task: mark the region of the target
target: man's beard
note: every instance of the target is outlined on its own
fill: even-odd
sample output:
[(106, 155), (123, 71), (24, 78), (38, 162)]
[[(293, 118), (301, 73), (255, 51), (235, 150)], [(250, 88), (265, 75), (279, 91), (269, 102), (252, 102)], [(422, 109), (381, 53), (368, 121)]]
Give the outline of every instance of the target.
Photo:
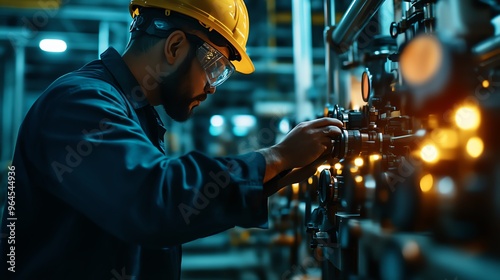
[(173, 119), (180, 122), (185, 121), (194, 113), (190, 106), (196, 99), (200, 100), (207, 97), (203, 95), (197, 98), (191, 98), (185, 87), (190, 85), (186, 79), (191, 69), (195, 51), (193, 47), (191, 46), (188, 54), (177, 70), (165, 77), (162, 77), (160, 84), (159, 82), (161, 100), (161, 104), (164, 108), (167, 114)]

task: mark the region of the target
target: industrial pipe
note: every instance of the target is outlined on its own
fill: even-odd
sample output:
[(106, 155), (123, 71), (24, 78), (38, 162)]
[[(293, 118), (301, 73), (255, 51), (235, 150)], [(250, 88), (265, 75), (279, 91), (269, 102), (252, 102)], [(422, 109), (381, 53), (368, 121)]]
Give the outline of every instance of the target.
[(330, 42), (335, 51), (339, 53), (344, 53), (347, 51), (363, 30), (371, 19), (376, 13), (385, 0), (353, 0), (340, 22), (335, 28), (331, 36)]

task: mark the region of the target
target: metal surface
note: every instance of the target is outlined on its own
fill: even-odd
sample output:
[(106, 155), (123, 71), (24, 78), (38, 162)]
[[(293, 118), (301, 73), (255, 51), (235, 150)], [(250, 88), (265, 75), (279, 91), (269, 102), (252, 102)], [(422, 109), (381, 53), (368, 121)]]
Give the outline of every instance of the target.
[(340, 53), (345, 53), (360, 34), (373, 16), (374, 16), (382, 4), (386, 0), (354, 0), (351, 4), (332, 34), (332, 44), (335, 50)]
[(295, 0), (292, 3), (292, 12), (293, 50), (293, 54), (295, 74), (295, 82), (296, 104), (297, 107), (296, 114), (297, 121), (301, 121), (314, 118), (314, 115), (312, 111), (312, 106), (307, 96), (308, 91), (310, 91), (312, 87), (312, 45), (311, 32), (312, 28), (311, 17), (311, 9), (309, 1)]
[(334, 58), (332, 56), (328, 39), (333, 31), (332, 27), (335, 23), (335, 0), (324, 0), (324, 8), (325, 28), (324, 32), (325, 50), (325, 61), (326, 83), (326, 104), (333, 104), (338, 103), (338, 100), (334, 98), (333, 94), (334, 90), (333, 88), (336, 83), (332, 77), (335, 70)]

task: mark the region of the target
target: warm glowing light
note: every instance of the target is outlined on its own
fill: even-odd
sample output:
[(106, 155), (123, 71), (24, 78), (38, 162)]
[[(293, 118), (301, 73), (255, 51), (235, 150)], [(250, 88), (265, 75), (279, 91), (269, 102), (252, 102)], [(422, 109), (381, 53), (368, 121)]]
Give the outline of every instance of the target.
[(471, 106), (463, 106), (456, 111), (455, 116), (455, 122), (456, 124), (460, 129), (467, 130), (477, 129), (479, 127), (481, 119), (480, 118), (480, 113), (477, 107)]
[(359, 175), (358, 175), (354, 177), (355, 181), (355, 182), (360, 183), (363, 181), (363, 177)]
[(299, 183), (293, 183), (292, 185), (292, 189), (294, 194), (298, 194), (299, 190)]
[(437, 129), (432, 132), (431, 136), (433, 140), (440, 148), (445, 149), (453, 149), (458, 147), (459, 145), (459, 137), (456, 130), (452, 129), (451, 129), (439, 128), (441, 129)]
[(39, 42), (39, 46), (43, 51), (50, 52), (62, 52), (66, 51), (67, 47), (67, 45), (65, 41), (58, 39), (44, 39)]
[(317, 172), (319, 173), (326, 169), (327, 170), (331, 168), (331, 166), (327, 164), (324, 164), (317, 167)]
[(354, 166), (350, 168), (350, 172), (353, 173), (359, 172), (358, 171), (358, 167), (356, 166)]
[(487, 88), (491, 85), (490, 84), (488, 80), (483, 80), (482, 83), (483, 88)]
[(424, 193), (429, 191), (432, 189), (433, 185), (433, 176), (430, 174), (426, 174), (428, 175), (424, 175), (420, 180), (420, 188)]
[(421, 35), (414, 38), (405, 46), (404, 51), (400, 54), (399, 63), (400, 72), (405, 80), (409, 85), (425, 85), (432, 81), (432, 79), (441, 68), (444, 63), (443, 48), (436, 36)]
[(381, 158), (380, 155), (376, 154), (372, 155), (370, 155), (370, 161), (376, 161), (380, 159)]
[(336, 163), (334, 166), (334, 167), (336, 170), (340, 170), (342, 167), (343, 166), (339, 163)]
[(314, 178), (310, 177), (308, 179), (308, 184), (311, 185), (313, 184), (313, 179)]
[(484, 149), (484, 144), (481, 138), (477, 137), (472, 137), (474, 138), (469, 139), (466, 145), (466, 150), (469, 155), (474, 158), (475, 158), (479, 157), (482, 153)]
[(438, 161), (439, 159), (439, 154), (438, 150), (436, 146), (432, 144), (428, 144), (421, 148), (420, 155), (423, 161), (430, 163), (434, 163)]
[(354, 160), (354, 164), (358, 167), (359, 167), (363, 166), (364, 162), (363, 158), (359, 157)]

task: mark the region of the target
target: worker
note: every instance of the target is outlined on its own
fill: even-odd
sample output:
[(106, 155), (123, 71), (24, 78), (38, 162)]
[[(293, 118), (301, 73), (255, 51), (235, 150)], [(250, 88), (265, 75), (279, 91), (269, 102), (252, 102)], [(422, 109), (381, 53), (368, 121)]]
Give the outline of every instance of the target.
[(99, 59), (59, 78), (50, 85), (31, 107), (20, 128), (12, 164), (15, 174), (15, 208), (5, 208), (2, 223), (2, 236), (8, 236), (14, 227), (15, 245), (2, 240), (0, 279), (73, 279), (181, 279), (181, 244), (235, 227), (267, 227), (267, 198), (281, 188), (311, 176), (319, 164), (329, 157), (333, 147), (332, 139), (340, 134), (341, 122), (330, 117), (301, 122), (275, 145), (245, 154), (223, 157), (214, 157), (195, 151), (173, 158), (164, 154), (164, 127), (154, 106), (161, 105), (169, 117), (177, 121), (185, 121), (202, 102), (235, 71), (248, 74), (254, 71), (254, 65), (245, 50), (249, 29), (249, 17), (243, 0), (132, 0), (129, 7), (132, 17), (130, 41), (122, 55), (111, 47), (102, 53)]

